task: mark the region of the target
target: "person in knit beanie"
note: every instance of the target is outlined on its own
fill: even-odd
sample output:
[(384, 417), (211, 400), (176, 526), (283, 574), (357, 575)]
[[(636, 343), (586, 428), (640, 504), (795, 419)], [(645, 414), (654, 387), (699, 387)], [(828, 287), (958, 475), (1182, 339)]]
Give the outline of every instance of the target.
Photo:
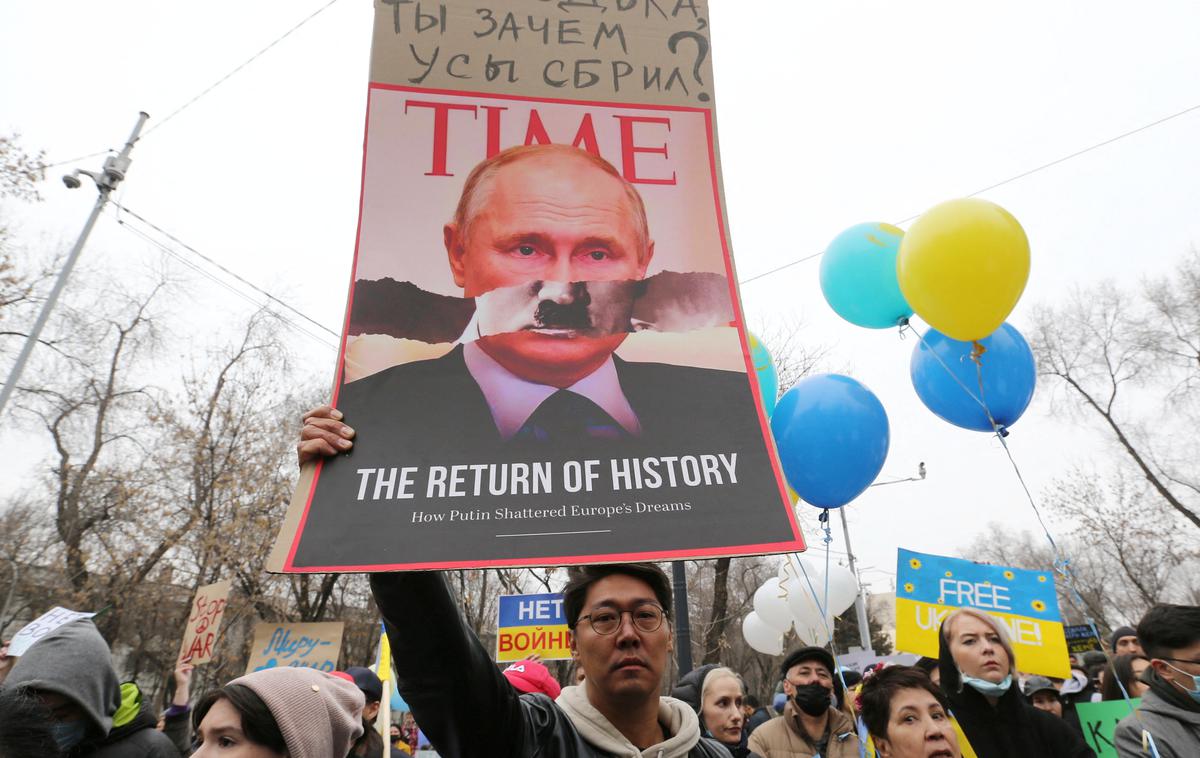
[[(238, 678), (204, 696), (194, 711), (198, 747), (192, 757), (244, 755), (248, 758), (270, 758), (285, 756), (289, 758), (339, 758), (346, 755), (355, 739), (362, 734), (363, 693), (352, 683), (313, 669), (288, 667), (261, 670)], [(230, 748), (244, 748), (235, 753)]]
[(1131, 627), (1127, 626), (1123, 626), (1115, 629), (1110, 638), (1110, 649), (1113, 655), (1132, 654), (1142, 655), (1143, 651), (1138, 639), (1137, 632)]

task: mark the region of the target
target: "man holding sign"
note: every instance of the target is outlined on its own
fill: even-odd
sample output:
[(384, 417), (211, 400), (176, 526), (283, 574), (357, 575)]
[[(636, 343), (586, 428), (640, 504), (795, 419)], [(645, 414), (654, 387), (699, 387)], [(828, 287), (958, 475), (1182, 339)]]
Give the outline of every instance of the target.
[(572, 657), (586, 674), (584, 685), (564, 688), (557, 701), (541, 694), (518, 695), (462, 618), (444, 578), (439, 573), (395, 573), (371, 575), (371, 586), (396, 654), (397, 686), (423, 729), (441, 755), (563, 758), (642, 754), (667, 758), (728, 758), (721, 745), (702, 736), (697, 714), (682, 702), (659, 696), (674, 644), (670, 620), (671, 594), (668, 577), (653, 564), (619, 564), (575, 568), (563, 593)]

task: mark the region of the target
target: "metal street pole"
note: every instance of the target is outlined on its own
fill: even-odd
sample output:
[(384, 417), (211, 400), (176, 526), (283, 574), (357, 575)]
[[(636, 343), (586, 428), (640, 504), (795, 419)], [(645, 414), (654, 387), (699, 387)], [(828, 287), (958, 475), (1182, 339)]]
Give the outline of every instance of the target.
[[(856, 570), (855, 558), (851, 546), (845, 507), (838, 509), (841, 520), (850, 570), (858, 584), (858, 592), (855, 599), (856, 616), (858, 621), (861, 647), (864, 651), (873, 654), (866, 603), (866, 592)], [(925, 462), (920, 462), (916, 476), (903, 479), (873, 483), (871, 487), (881, 486), (912, 481), (923, 481), (927, 475)]]
[(841, 520), (850, 570), (854, 576), (859, 588), (855, 600), (856, 615), (858, 620), (861, 648), (867, 652), (873, 654), (865, 594), (862, 584), (857, 574), (854, 554), (852, 549), (845, 511), (844, 507), (838, 509)]
[(134, 128), (120, 153), (106, 159), (102, 169), (98, 174), (90, 171), (78, 170), (62, 178), (68, 188), (78, 188), (81, 184), (78, 175), (89, 176), (97, 185), (98, 197), (81, 233), (66, 260), (10, 372), (7, 380), (0, 392), (0, 414), (2, 414), (24, 370), (30, 356), (64, 288), (90, 234), (113, 189), (124, 179), (131, 162), (129, 155), (148, 117), (147, 113), (141, 112)]
[(673, 561), (672, 566), (672, 577), (673, 591), (676, 619), (677, 652), (678, 676), (682, 677), (693, 669), (690, 627), (686, 581), (685, 565), (684, 561)]

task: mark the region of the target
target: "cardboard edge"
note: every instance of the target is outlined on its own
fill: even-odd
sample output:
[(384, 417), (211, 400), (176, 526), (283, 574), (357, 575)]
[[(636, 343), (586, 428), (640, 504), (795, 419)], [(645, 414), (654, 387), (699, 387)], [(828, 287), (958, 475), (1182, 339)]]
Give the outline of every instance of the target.
[(277, 574), (292, 573), (285, 571), (285, 566), (305, 513), (308, 499), (313, 489), (317, 463), (311, 462), (303, 466), (273, 546), (268, 556), (265, 568), (267, 572)]

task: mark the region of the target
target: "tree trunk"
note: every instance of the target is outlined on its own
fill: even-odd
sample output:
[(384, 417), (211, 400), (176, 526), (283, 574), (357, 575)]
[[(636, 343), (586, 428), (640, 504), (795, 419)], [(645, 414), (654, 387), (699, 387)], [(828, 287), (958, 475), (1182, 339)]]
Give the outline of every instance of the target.
[(725, 557), (715, 560), (714, 577), (713, 604), (705, 638), (703, 658), (701, 664), (719, 663), (723, 647), (723, 641), (728, 619), (728, 576), (732, 558)]

